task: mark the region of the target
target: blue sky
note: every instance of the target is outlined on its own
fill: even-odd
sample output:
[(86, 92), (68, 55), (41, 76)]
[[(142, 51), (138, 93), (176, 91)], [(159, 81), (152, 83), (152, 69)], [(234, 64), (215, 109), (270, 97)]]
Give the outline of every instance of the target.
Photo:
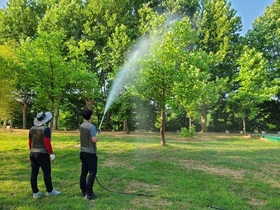
[[(243, 27), (243, 29), (241, 33), (243, 36), (247, 31), (249, 29), (251, 29), (252, 24), (255, 19), (259, 16), (260, 16), (264, 13), (265, 7), (270, 5), (275, 1), (273, 0), (229, 0), (227, 1), (232, 3), (232, 8), (236, 9), (237, 11), (237, 15), (240, 16), (241, 16)], [(4, 7), (7, 1), (7, 0), (0, 0), (0, 7)]]
[(267, 6), (271, 5), (274, 1), (275, 0), (228, 0), (226, 1), (231, 2), (232, 6), (231, 7), (236, 10), (237, 10), (237, 16), (240, 16), (242, 20), (243, 29), (241, 33), (243, 36), (247, 31), (247, 30), (252, 28), (252, 24), (256, 18), (264, 14), (264, 11)]

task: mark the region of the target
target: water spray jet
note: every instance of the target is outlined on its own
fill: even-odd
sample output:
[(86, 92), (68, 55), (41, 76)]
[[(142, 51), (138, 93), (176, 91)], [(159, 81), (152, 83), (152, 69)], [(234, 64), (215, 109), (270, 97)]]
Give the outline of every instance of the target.
[(108, 97), (106, 101), (106, 103), (103, 115), (99, 126), (99, 131), (105, 117), (105, 115), (110, 107), (114, 101), (120, 94), (124, 89), (128, 82), (132, 82), (131, 81), (136, 75), (138, 68), (137, 61), (143, 57), (149, 50), (152, 43), (151, 37), (147, 36), (143, 36), (133, 47), (127, 58), (127, 62), (123, 65), (115, 78), (113, 82), (113, 84)]
[[(153, 43), (153, 38), (149, 35), (145, 35), (139, 39), (133, 46), (132, 50), (131, 51), (126, 58), (127, 62), (123, 65), (113, 81), (113, 84), (108, 97), (106, 101), (106, 103), (103, 116), (99, 126), (99, 131), (100, 129), (102, 124), (106, 113), (116, 98), (118, 97), (125, 87), (125, 85), (133, 79), (136, 74), (139, 67), (138, 68), (137, 61), (138, 61), (147, 53), (148, 53)], [(168, 15), (164, 26), (167, 30), (165, 31), (168, 31), (167, 26), (173, 24), (171, 23), (177, 22), (180, 18), (175, 15)], [(157, 42), (162, 37), (154, 37), (154, 38)]]

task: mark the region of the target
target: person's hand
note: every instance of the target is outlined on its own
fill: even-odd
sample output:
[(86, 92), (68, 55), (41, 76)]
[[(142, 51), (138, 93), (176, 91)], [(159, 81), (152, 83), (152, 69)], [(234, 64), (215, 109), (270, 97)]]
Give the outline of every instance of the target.
[(55, 155), (54, 154), (50, 154), (50, 159), (52, 162), (55, 158)]

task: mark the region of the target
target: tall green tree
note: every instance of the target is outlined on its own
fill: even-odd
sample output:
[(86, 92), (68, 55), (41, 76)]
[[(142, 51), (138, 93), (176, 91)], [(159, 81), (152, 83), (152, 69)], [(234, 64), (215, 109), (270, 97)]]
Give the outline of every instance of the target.
[[(110, 93), (106, 92), (114, 88), (118, 88), (122, 89), (124, 87), (113, 87), (112, 85), (117, 78), (120, 73), (121, 73), (123, 66), (125, 62), (129, 62), (126, 55), (128, 52), (131, 44), (131, 40), (128, 35), (128, 28), (125, 25), (117, 26), (116, 25), (115, 30), (109, 38), (107, 43), (102, 50), (101, 54), (98, 58), (99, 63), (98, 65), (103, 68), (111, 69), (111, 72), (107, 75), (107, 79), (104, 82), (108, 84), (104, 89), (103, 95), (110, 97)], [(120, 110), (126, 107), (128, 111), (122, 112), (114, 112), (118, 119), (121, 119), (128, 123), (128, 120), (123, 118), (117, 115), (122, 115), (121, 113), (129, 112), (130, 108), (128, 105), (131, 104), (127, 101), (124, 100), (130, 97), (123, 97), (123, 103), (119, 103), (119, 108)], [(108, 110), (106, 115), (107, 119), (104, 127), (108, 129), (108, 124), (110, 117), (112, 113), (112, 110)], [(120, 84), (127, 86), (129, 84)], [(126, 113), (125, 116), (129, 116)], [(130, 81), (125, 81), (128, 82)]]
[(193, 45), (195, 36), (188, 18), (184, 18), (179, 21), (175, 21), (169, 25), (161, 27), (153, 32), (151, 43), (151, 50), (144, 57), (141, 63), (140, 76), (138, 87), (140, 94), (144, 97), (149, 98), (154, 101), (158, 109), (158, 120), (159, 124), (161, 145), (166, 145), (165, 138), (165, 132), (166, 110), (168, 104), (172, 99), (174, 97), (173, 88), (181, 63), (192, 45)]
[(18, 61), (17, 65), (13, 72), (13, 75), (15, 83), (15, 92), (14, 92), (17, 102), (20, 104), (22, 113), (22, 128), (27, 130), (28, 126), (28, 111), (32, 104), (34, 99), (35, 93), (34, 88), (35, 82), (33, 66), (30, 66), (28, 61), (30, 60), (30, 56), (26, 57), (25, 54), (27, 49), (28, 52), (30, 50), (25, 48), (25, 41), (21, 41), (20, 43), (20, 47), (16, 49), (16, 54)]
[(56, 112), (63, 99), (69, 83), (71, 79), (72, 71), (70, 71), (74, 68), (67, 60), (64, 56), (64, 52), (66, 47), (63, 41), (65, 35), (62, 31), (58, 32), (54, 32), (50, 33), (41, 32), (38, 37), (35, 41), (29, 40), (25, 43), (22, 57), (27, 58), (24, 62), (31, 72), (32, 77), (31, 75), (30, 79), (33, 79), (34, 85), (34, 89), (36, 96), (34, 101), (36, 105), (37, 110), (44, 109), (48, 109), (54, 112), (54, 129), (57, 129), (57, 118), (58, 116)]
[[(215, 92), (218, 94), (218, 90), (222, 90), (219, 92), (225, 91), (226, 86), (229, 92), (230, 87), (227, 79), (230, 78), (234, 75), (234, 66), (232, 62), (234, 59), (236, 54), (235, 49), (239, 40), (238, 38), (239, 36), (238, 32), (240, 31), (242, 26), (240, 17), (236, 17), (236, 11), (231, 8), (231, 4), (224, 0), (201, 0), (201, 6), (200, 10), (196, 15), (195, 22), (199, 35), (199, 39), (197, 44), (198, 48), (210, 55), (212, 58), (212, 62), (210, 65), (210, 69), (211, 77), (209, 81), (214, 84), (218, 78), (217, 85), (212, 86), (217, 88)], [(201, 105), (201, 117), (202, 131), (207, 131), (207, 108), (217, 102), (217, 98), (213, 98), (210, 102), (205, 100)], [(211, 97), (206, 97), (209, 99)], [(223, 84), (220, 82), (223, 81)]]
[(7, 122), (9, 119), (12, 125), (12, 122), (14, 117), (14, 113), (17, 107), (16, 101), (15, 100), (13, 96), (13, 92), (14, 90), (12, 85), (9, 80), (5, 79), (0, 79), (0, 120), (4, 122), (3, 124), (3, 128), (6, 128), (7, 124)]
[(251, 30), (249, 30), (245, 37), (246, 43), (247, 44), (258, 51), (261, 52), (268, 62), (269, 72), (267, 79), (269, 82), (274, 83), (274, 85), (277, 89), (274, 97), (270, 100), (261, 105), (267, 112), (262, 114), (265, 116), (268, 123), (272, 123), (279, 131), (279, 124), (278, 120), (280, 116), (277, 111), (277, 110), (280, 105), (280, 62), (279, 58), (280, 50), (280, 25), (279, 18), (280, 2), (279, 0), (275, 0), (270, 6), (266, 8), (263, 15), (257, 18), (254, 22)]
[(92, 109), (96, 98), (100, 97), (100, 88), (96, 82), (97, 80), (97, 72), (91, 71), (91, 66), (86, 53), (92, 51), (96, 46), (95, 40), (86, 39), (84, 35), (85, 13), (85, 5), (83, 1), (77, 0), (69, 2), (70, 1), (62, 0), (64, 1), (59, 1), (52, 5), (40, 23), (38, 29), (39, 33), (50, 33), (63, 31), (64, 36), (62, 38), (61, 46), (60, 52), (62, 57), (64, 57), (63, 66), (70, 72), (67, 74), (68, 82), (65, 88), (66, 94), (64, 98), (56, 105), (55, 118), (58, 118), (59, 109), (64, 99), (72, 94), (77, 95), (77, 99), (81, 97), (85, 103), (84, 107)]
[(8, 120), (12, 121), (15, 116), (14, 115), (15, 109), (17, 108), (16, 104), (15, 95), (15, 79), (14, 71), (16, 66), (17, 60), (16, 55), (14, 50), (11, 45), (5, 44), (4, 45), (0, 45), (0, 120), (4, 122), (2, 127), (5, 127)]
[(280, 27), (279, 16), (280, 4), (280, 0), (276, 0), (268, 7), (267, 7), (263, 15), (257, 18), (254, 22), (252, 28), (246, 35), (247, 44), (259, 51), (263, 53), (263, 55), (267, 60), (269, 65), (270, 75), (270, 79), (275, 78), (280, 79), (280, 63), (279, 59), (280, 49)]
[(268, 69), (268, 64), (266, 60), (261, 53), (257, 52), (254, 48), (250, 49), (249, 47), (245, 46), (243, 49), (243, 53), (239, 60), (240, 68), (238, 73), (235, 79), (238, 89), (231, 93), (231, 100), (238, 104), (238, 107), (236, 111), (238, 115), (242, 120), (243, 124), (243, 132), (246, 133), (246, 119), (252, 120), (258, 115), (259, 111), (259, 106), (263, 101), (271, 99), (274, 93), (272, 88), (267, 80), (269, 74)]
[[(135, 40), (139, 37), (138, 26), (138, 20), (139, 18), (138, 11), (144, 1), (123, 0), (119, 1), (111, 1), (91, 0), (86, 2), (85, 9), (86, 22), (84, 25), (84, 38), (88, 40), (94, 40), (96, 44), (94, 48), (91, 51), (87, 52), (88, 58), (88, 64), (90, 64), (90, 71), (94, 72), (98, 75), (102, 96), (103, 96), (101, 100), (103, 108), (99, 112), (103, 111), (113, 83), (119, 72), (126, 61), (126, 56), (129, 52), (134, 40)], [(113, 110), (108, 110), (106, 115), (109, 120), (111, 114), (115, 114), (118, 115), (118, 112), (112, 113)], [(108, 130), (108, 119), (104, 126)]]
[(213, 85), (209, 80), (210, 76), (209, 70), (209, 66), (211, 59), (205, 52), (201, 51), (192, 50), (191, 52), (186, 52), (182, 54), (181, 64), (173, 87), (175, 98), (170, 102), (176, 104), (183, 108), (186, 114), (189, 119), (189, 126), (193, 125), (192, 124), (192, 119), (197, 119), (200, 115), (200, 111), (201, 104), (205, 103), (207, 97), (215, 97), (216, 93), (215, 89)]
[[(20, 57), (18, 51), (21, 47), (20, 45), (28, 38), (34, 39), (37, 34), (37, 27), (45, 13), (47, 6), (44, 1), (37, 1), (33, 0), (29, 1), (23, 0), (9, 0), (5, 9), (1, 10), (0, 16), (0, 42), (7, 43), (14, 48), (16, 55)], [(21, 105), (23, 122), (22, 127), (27, 129), (27, 113), (28, 107), (32, 101), (33, 95), (31, 90), (32, 86), (32, 80), (27, 69), (25, 64), (21, 63), (22, 59), (18, 58), (17, 66), (13, 69), (12, 76), (8, 79), (13, 80), (14, 84), (14, 90), (15, 100)]]

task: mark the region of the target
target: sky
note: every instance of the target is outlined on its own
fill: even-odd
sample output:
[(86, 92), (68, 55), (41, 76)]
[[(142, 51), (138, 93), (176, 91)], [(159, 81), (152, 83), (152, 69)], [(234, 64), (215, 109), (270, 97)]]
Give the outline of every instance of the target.
[(242, 20), (243, 30), (241, 31), (241, 35), (244, 35), (250, 29), (252, 29), (252, 25), (255, 19), (260, 16), (264, 14), (264, 11), (266, 7), (271, 5), (275, 0), (227, 0), (227, 1), (232, 3), (231, 7), (237, 11), (237, 16), (240, 16)]
[[(237, 10), (237, 16), (240, 16), (242, 20), (243, 30), (241, 31), (241, 35), (244, 35), (247, 31), (248, 30), (252, 28), (252, 24), (255, 19), (263, 14), (266, 7), (267, 6), (271, 5), (275, 0), (227, 0), (227, 1), (232, 3), (232, 8), (236, 10)], [(6, 5), (7, 0), (0, 0), (0, 8), (4, 8), (2, 7)]]

